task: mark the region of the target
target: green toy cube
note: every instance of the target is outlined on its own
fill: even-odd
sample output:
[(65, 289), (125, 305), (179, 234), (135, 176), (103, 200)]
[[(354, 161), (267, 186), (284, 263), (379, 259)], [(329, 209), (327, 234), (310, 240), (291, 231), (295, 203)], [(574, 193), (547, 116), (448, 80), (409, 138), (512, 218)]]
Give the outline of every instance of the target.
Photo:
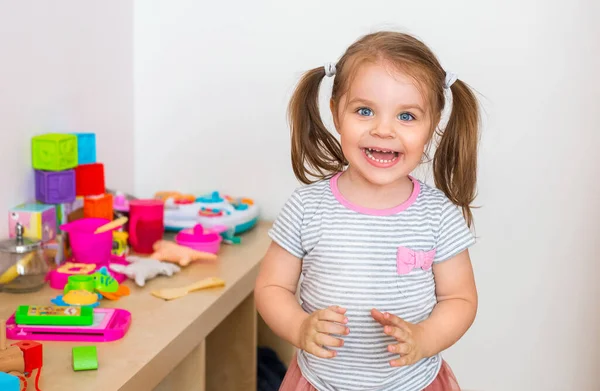
[(61, 171), (75, 168), (78, 164), (78, 153), (77, 136), (70, 134), (55, 134), (53, 133), (36, 136), (32, 138), (32, 162), (33, 168), (37, 170), (54, 171)]
[(98, 363), (96, 346), (81, 346), (77, 347), (72, 347), (72, 353), (73, 371), (96, 370), (98, 367)]

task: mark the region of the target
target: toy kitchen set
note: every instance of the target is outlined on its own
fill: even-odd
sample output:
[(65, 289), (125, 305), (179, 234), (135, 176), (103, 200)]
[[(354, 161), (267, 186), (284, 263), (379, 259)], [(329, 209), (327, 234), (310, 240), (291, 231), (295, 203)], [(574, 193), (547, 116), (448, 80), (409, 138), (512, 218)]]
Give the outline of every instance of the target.
[[(40, 302), (21, 304), (8, 319), (0, 320), (0, 390), (19, 390), (36, 369), (35, 387), (37, 391), (42, 365), (42, 345), (39, 341), (85, 341), (99, 343), (125, 338), (134, 318), (128, 310), (117, 308), (103, 308), (103, 303), (127, 300), (131, 289), (144, 286), (147, 280), (160, 276), (169, 277), (192, 264), (217, 261), (222, 244), (238, 244), (242, 241), (239, 235), (255, 227), (259, 219), (259, 209), (252, 199), (234, 197), (215, 191), (199, 196), (165, 191), (157, 192), (152, 199), (139, 199), (105, 187), (104, 164), (96, 161), (96, 135), (92, 133), (53, 133), (34, 136), (31, 142), (32, 174), (35, 184), (35, 193), (31, 199), (8, 210), (9, 237), (0, 241), (0, 293), (16, 294), (40, 291), (48, 284), (51, 293)], [(95, 344), (80, 351), (73, 348), (73, 370), (98, 370)], [(226, 283), (214, 276), (196, 286), (195, 290), (222, 286)], [(171, 300), (179, 296), (151, 292), (153, 296)], [(165, 231), (174, 233), (174, 240), (165, 240)], [(6, 348), (6, 338), (19, 340)]]

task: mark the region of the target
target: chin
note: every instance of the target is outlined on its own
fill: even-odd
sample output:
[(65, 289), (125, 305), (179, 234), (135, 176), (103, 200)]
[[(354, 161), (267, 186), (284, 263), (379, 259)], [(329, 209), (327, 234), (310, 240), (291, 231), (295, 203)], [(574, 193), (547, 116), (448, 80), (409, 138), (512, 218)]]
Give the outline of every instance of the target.
[(406, 177), (408, 174), (404, 173), (404, 170), (397, 170), (399, 169), (392, 170), (375, 168), (367, 167), (366, 169), (360, 166), (357, 171), (365, 180), (373, 185), (384, 187), (396, 183)]

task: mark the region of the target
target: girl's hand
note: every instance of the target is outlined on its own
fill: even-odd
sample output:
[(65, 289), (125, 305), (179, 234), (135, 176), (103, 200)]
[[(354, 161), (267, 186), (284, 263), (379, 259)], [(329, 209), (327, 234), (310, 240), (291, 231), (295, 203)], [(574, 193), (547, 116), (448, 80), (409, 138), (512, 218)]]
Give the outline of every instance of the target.
[(334, 334), (345, 335), (349, 334), (349, 329), (342, 324), (347, 324), (348, 320), (344, 315), (347, 310), (337, 306), (330, 306), (328, 308), (316, 311), (309, 315), (303, 322), (300, 329), (300, 336), (299, 341), (301, 349), (318, 357), (323, 358), (332, 358), (336, 355), (335, 351), (326, 349), (325, 346), (335, 347), (339, 347), (343, 346), (343, 340), (339, 338), (329, 335)]
[(398, 344), (388, 345), (388, 351), (392, 353), (396, 353), (400, 355), (400, 359), (391, 360), (390, 365), (394, 367), (404, 366), (413, 364), (425, 357), (422, 347), (423, 330), (418, 324), (414, 324), (407, 322), (392, 314), (387, 313), (382, 313), (376, 309), (372, 309), (371, 314), (376, 321), (383, 325), (385, 334), (392, 336), (399, 342)]

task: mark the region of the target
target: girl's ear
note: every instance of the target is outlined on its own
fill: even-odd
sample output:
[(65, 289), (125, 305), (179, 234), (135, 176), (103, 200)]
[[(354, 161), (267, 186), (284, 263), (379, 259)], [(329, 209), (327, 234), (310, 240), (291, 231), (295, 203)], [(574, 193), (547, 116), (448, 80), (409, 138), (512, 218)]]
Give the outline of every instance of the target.
[(330, 109), (332, 116), (335, 128), (336, 128), (336, 132), (339, 134), (340, 133), (339, 128), (339, 121), (336, 108), (335, 103), (333, 99), (330, 99)]

